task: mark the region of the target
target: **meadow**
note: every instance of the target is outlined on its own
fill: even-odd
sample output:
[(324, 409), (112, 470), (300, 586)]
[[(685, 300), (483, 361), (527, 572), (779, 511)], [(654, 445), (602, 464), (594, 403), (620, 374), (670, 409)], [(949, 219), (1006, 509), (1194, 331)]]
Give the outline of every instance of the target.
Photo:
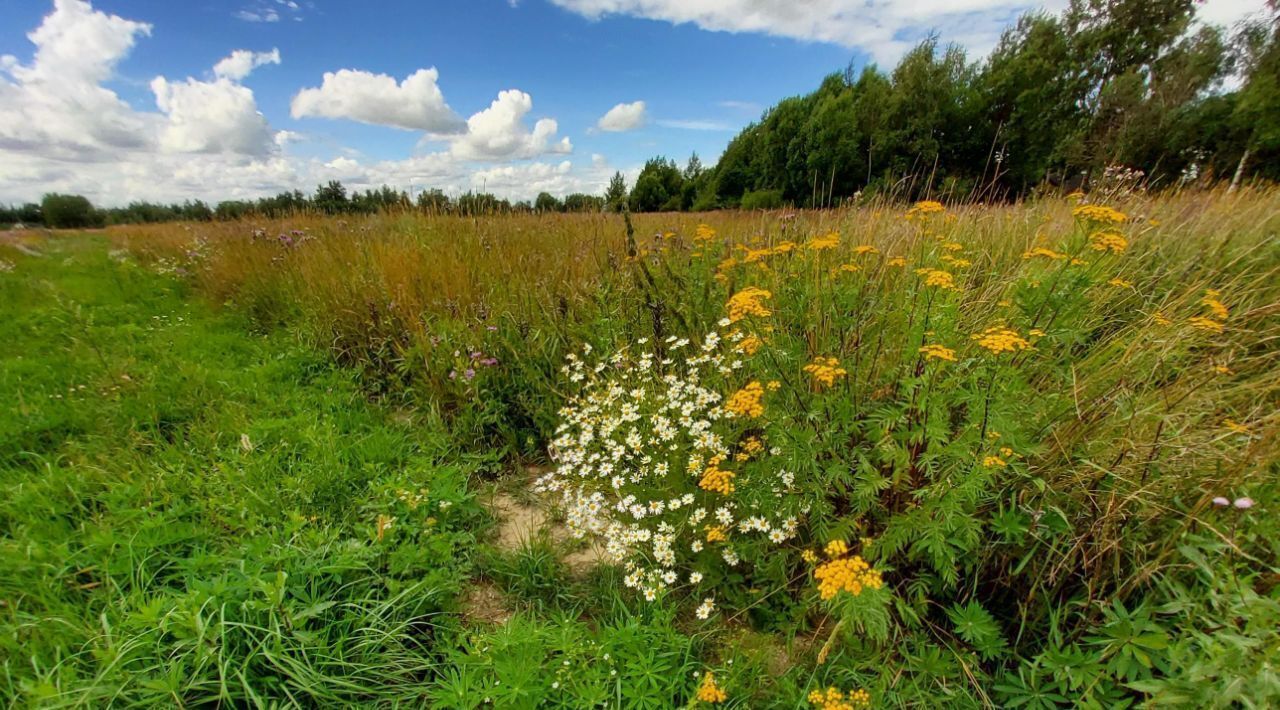
[(0, 696), (12, 707), (112, 706), (715, 707), (1268, 707), (1280, 703), (1280, 570), (1276, 523), (1280, 386), (1280, 191), (1262, 187), (1146, 194), (1121, 190), (993, 205), (877, 202), (834, 210), (440, 216), (407, 213), (116, 227), (91, 233), (10, 233), (0, 238)]

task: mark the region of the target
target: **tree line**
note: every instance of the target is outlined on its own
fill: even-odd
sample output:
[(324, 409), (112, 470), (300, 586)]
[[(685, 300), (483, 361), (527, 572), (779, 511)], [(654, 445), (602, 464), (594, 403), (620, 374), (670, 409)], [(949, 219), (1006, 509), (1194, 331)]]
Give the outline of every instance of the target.
[(1280, 5), (1270, 0), (1268, 15), (1229, 30), (1197, 23), (1195, 0), (1073, 0), (1061, 15), (1033, 13), (1022, 16), (985, 60), (971, 63), (960, 45), (940, 46), (935, 37), (916, 46), (887, 74), (873, 65), (829, 75), (815, 92), (782, 100), (732, 140), (714, 167), (705, 170), (695, 154), (683, 169), (665, 156), (648, 160), (629, 193), (618, 174), (605, 200), (638, 211), (831, 205), (859, 194), (878, 193), (911, 199), (928, 194), (991, 200), (1022, 196), (1044, 187), (1085, 187), (1121, 165), (1126, 175), (1154, 188), (1248, 178), (1280, 179)]
[(487, 193), (468, 192), (453, 198), (438, 189), (424, 190), (414, 198), (407, 192), (387, 186), (374, 190), (348, 192), (341, 182), (331, 181), (309, 195), (296, 190), (254, 200), (226, 200), (211, 206), (199, 199), (169, 204), (135, 201), (123, 207), (97, 208), (84, 196), (53, 193), (45, 195), (41, 202), (10, 206), (0, 205), (0, 226), (46, 226), (52, 228), (95, 228), (118, 224), (139, 224), (178, 221), (234, 220), (249, 217), (275, 218), (307, 213), (334, 215), (374, 214), (385, 211), (420, 211), (435, 214), (473, 215), (516, 212), (600, 212), (606, 202), (602, 196), (576, 193), (561, 199), (546, 192), (540, 193), (534, 201), (512, 201)]

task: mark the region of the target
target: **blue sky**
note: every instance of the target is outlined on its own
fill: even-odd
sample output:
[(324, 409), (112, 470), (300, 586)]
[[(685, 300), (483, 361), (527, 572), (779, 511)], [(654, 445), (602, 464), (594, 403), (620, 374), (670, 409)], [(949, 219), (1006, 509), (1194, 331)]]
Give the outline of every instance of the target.
[[(734, 134), (780, 98), (809, 91), (829, 72), (875, 60), (887, 66), (929, 31), (963, 43), (980, 57), (1017, 14), (1042, 3), (1024, 0), (928, 0), (908, 4), (875, 0), (386, 0), (376, 3), (318, 0), (0, 0), (0, 201), (30, 200), (51, 189), (79, 191), (107, 204), (139, 199), (250, 197), (336, 178), (358, 187), (388, 182), (403, 188), (439, 187), (453, 193), (482, 187), (517, 199), (539, 192), (598, 191), (615, 169), (632, 176), (647, 157), (662, 153), (683, 162), (694, 150), (711, 164)], [(1260, 0), (1212, 0), (1209, 14), (1224, 22), (1260, 4)], [(239, 49), (243, 66), (217, 65)], [(614, 121), (601, 124), (602, 116), (621, 103)], [(345, 72), (345, 81), (326, 81), (326, 73)]]

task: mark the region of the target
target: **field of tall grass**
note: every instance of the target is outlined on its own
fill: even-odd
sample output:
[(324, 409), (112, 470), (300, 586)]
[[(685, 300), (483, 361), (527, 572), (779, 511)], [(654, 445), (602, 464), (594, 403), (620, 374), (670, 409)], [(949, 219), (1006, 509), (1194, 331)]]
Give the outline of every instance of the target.
[[(113, 228), (99, 235), (27, 235), (0, 242), (0, 394), (14, 406), (0, 421), (1, 690), (13, 705), (427, 705), (435, 707), (864, 707), (1268, 706), (1280, 701), (1280, 584), (1276, 522), (1280, 385), (1280, 191), (1257, 190), (1067, 196), (1008, 205), (876, 204), (833, 211), (427, 217), (412, 214)], [(539, 530), (511, 544), (500, 532), (512, 502), (538, 512)]]

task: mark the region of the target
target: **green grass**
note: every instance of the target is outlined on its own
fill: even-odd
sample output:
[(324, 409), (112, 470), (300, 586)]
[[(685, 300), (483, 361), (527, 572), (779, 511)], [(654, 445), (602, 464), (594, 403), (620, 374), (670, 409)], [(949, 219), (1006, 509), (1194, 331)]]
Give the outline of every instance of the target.
[[(452, 464), (448, 443), (436, 428), (401, 425), (365, 400), (350, 374), (282, 333), (256, 337), (236, 315), (218, 314), (188, 299), (179, 283), (110, 257), (100, 240), (61, 240), (44, 258), (20, 257), (15, 272), (4, 276), (0, 313), (0, 531), (0, 696), (41, 705), (334, 703), (421, 698), (440, 659), (433, 642), (470, 567), (468, 550), (483, 517), (468, 491), (466, 471)], [(425, 489), (427, 502), (412, 510), (396, 498), (396, 491)], [(397, 516), (380, 542), (376, 534), (378, 515)]]

